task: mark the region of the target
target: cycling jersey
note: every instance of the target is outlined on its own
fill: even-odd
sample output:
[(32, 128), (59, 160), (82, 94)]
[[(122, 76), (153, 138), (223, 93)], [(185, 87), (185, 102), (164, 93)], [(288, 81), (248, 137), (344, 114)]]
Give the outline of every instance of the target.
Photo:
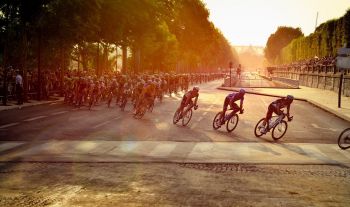
[(189, 92), (188, 90), (188, 92), (184, 94), (181, 104), (184, 107), (191, 103), (193, 103), (192, 99), (194, 98), (198, 98), (199, 94), (197, 91), (190, 90)]
[(291, 105), (292, 101), (290, 101), (285, 98), (280, 98), (282, 99), (279, 99), (271, 103), (275, 108), (280, 110), (281, 109), (286, 107), (290, 107), (290, 103)]
[(282, 98), (273, 102), (269, 105), (268, 110), (266, 116), (266, 122), (269, 123), (269, 121), (271, 118), (273, 113), (278, 114), (276, 115), (280, 115), (284, 112), (281, 111), (282, 108), (287, 108), (287, 116), (289, 117), (290, 106), (293, 100), (287, 100), (286, 98)]
[(148, 97), (152, 97), (154, 94), (155, 88), (154, 84), (145, 84), (142, 92), (144, 95), (144, 96)]
[(228, 95), (227, 95), (226, 99), (227, 97), (232, 103), (238, 100), (239, 100), (243, 101), (244, 99), (244, 94), (238, 93), (232, 93)]

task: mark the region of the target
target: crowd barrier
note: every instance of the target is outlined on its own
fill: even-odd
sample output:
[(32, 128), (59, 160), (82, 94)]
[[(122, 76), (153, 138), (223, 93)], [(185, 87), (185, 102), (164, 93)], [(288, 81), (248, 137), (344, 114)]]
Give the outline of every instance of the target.
[(290, 82), (291, 81), (297, 81), (301, 86), (305, 86), (314, 88), (318, 88), (326, 90), (329, 90), (337, 92), (339, 91), (339, 86), (341, 74), (342, 71), (344, 73), (343, 79), (342, 94), (346, 96), (350, 96), (350, 69), (342, 70), (344, 71), (339, 70), (335, 65), (309, 65), (307, 66), (303, 65), (300, 66), (276, 67), (273, 71), (272, 76), (271, 74), (272, 79), (280, 79), (280, 81)]

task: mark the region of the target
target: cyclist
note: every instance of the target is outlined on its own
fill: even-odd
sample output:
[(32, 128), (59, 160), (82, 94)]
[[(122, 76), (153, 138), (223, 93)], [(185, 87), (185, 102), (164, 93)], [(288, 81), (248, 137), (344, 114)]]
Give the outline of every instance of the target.
[[(181, 104), (178, 110), (180, 110), (182, 116), (184, 108), (188, 106), (189, 105), (194, 106), (195, 111), (198, 107), (197, 103), (199, 94), (199, 88), (198, 86), (194, 86), (193, 89), (184, 94), (183, 98), (182, 99)], [(194, 101), (191, 99), (195, 98), (195, 100)]]
[(288, 121), (292, 121), (292, 117), (290, 117), (290, 106), (294, 99), (295, 98), (291, 95), (287, 95), (286, 97), (278, 99), (270, 104), (268, 108), (268, 109), (265, 120), (263, 121), (262, 126), (259, 127), (259, 131), (263, 126), (265, 130), (263, 133), (267, 133), (265, 132), (269, 131), (269, 125), (266, 127), (265, 127), (267, 123), (269, 123), (273, 113), (280, 115), (283, 113), (281, 109), (286, 108), (287, 108), (287, 113)]
[[(155, 91), (155, 87), (152, 81), (149, 79), (146, 84), (145, 84), (143, 88), (140, 97), (142, 98), (138, 101), (137, 108), (135, 111), (135, 114), (141, 106), (141, 104), (147, 104), (145, 105), (151, 104), (154, 100)], [(143, 102), (144, 101), (146, 102)]]
[[(221, 124), (224, 124), (225, 122), (225, 118), (224, 120), (225, 114), (227, 110), (228, 105), (236, 112), (240, 111), (240, 114), (242, 114), (244, 110), (243, 111), (243, 106), (245, 91), (244, 89), (240, 89), (238, 93), (236, 93), (234, 92), (226, 96), (223, 107), (223, 111), (221, 119)], [(238, 106), (235, 102), (237, 101), (240, 100), (240, 106)]]

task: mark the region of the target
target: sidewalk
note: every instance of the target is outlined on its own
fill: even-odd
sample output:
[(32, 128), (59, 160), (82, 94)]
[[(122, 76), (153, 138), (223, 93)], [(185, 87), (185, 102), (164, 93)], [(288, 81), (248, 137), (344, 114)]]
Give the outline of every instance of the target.
[(331, 164), (350, 167), (350, 150), (342, 150), (335, 144), (294, 143), (267, 143), (263, 142), (257, 143), (208, 142), (197, 142), (145, 141), (85, 141), (53, 140), (51, 141), (29, 142), (0, 142), (0, 162), (102, 162), (135, 162), (144, 163), (150, 162), (197, 163), (240, 163), (263, 164)]
[[(350, 122), (350, 97), (342, 96), (341, 104), (342, 108), (338, 109), (338, 95), (336, 92), (314, 88), (300, 86), (300, 89), (286, 89), (264, 88), (246, 88), (247, 93), (261, 95), (279, 97), (284, 97), (287, 95), (293, 95), (297, 101), (298, 100), (306, 101), (335, 115), (340, 118), (341, 118)], [(231, 87), (219, 87), (220, 90), (237, 91), (239, 90), (239, 88)]]
[(27, 107), (40, 105), (52, 103), (63, 101), (63, 97), (53, 97), (54, 100), (36, 101), (38, 100), (29, 100), (29, 102), (22, 103), (24, 104), (23, 105), (19, 105), (15, 104), (18, 102), (14, 101), (9, 101), (7, 106), (1, 105), (0, 106), (0, 111), (2, 111), (14, 109), (18, 109)]

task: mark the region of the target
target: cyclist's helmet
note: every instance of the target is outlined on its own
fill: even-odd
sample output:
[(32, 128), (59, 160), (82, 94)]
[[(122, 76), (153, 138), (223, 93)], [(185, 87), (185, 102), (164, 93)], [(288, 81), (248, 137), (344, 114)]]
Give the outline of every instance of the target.
[(287, 95), (286, 99), (291, 102), (293, 102), (294, 98), (292, 95)]
[(244, 95), (246, 91), (244, 89), (240, 89), (239, 92), (240, 94)]
[(194, 86), (196, 87), (193, 87), (193, 91), (197, 91), (198, 92), (199, 91), (199, 87), (198, 86)]

